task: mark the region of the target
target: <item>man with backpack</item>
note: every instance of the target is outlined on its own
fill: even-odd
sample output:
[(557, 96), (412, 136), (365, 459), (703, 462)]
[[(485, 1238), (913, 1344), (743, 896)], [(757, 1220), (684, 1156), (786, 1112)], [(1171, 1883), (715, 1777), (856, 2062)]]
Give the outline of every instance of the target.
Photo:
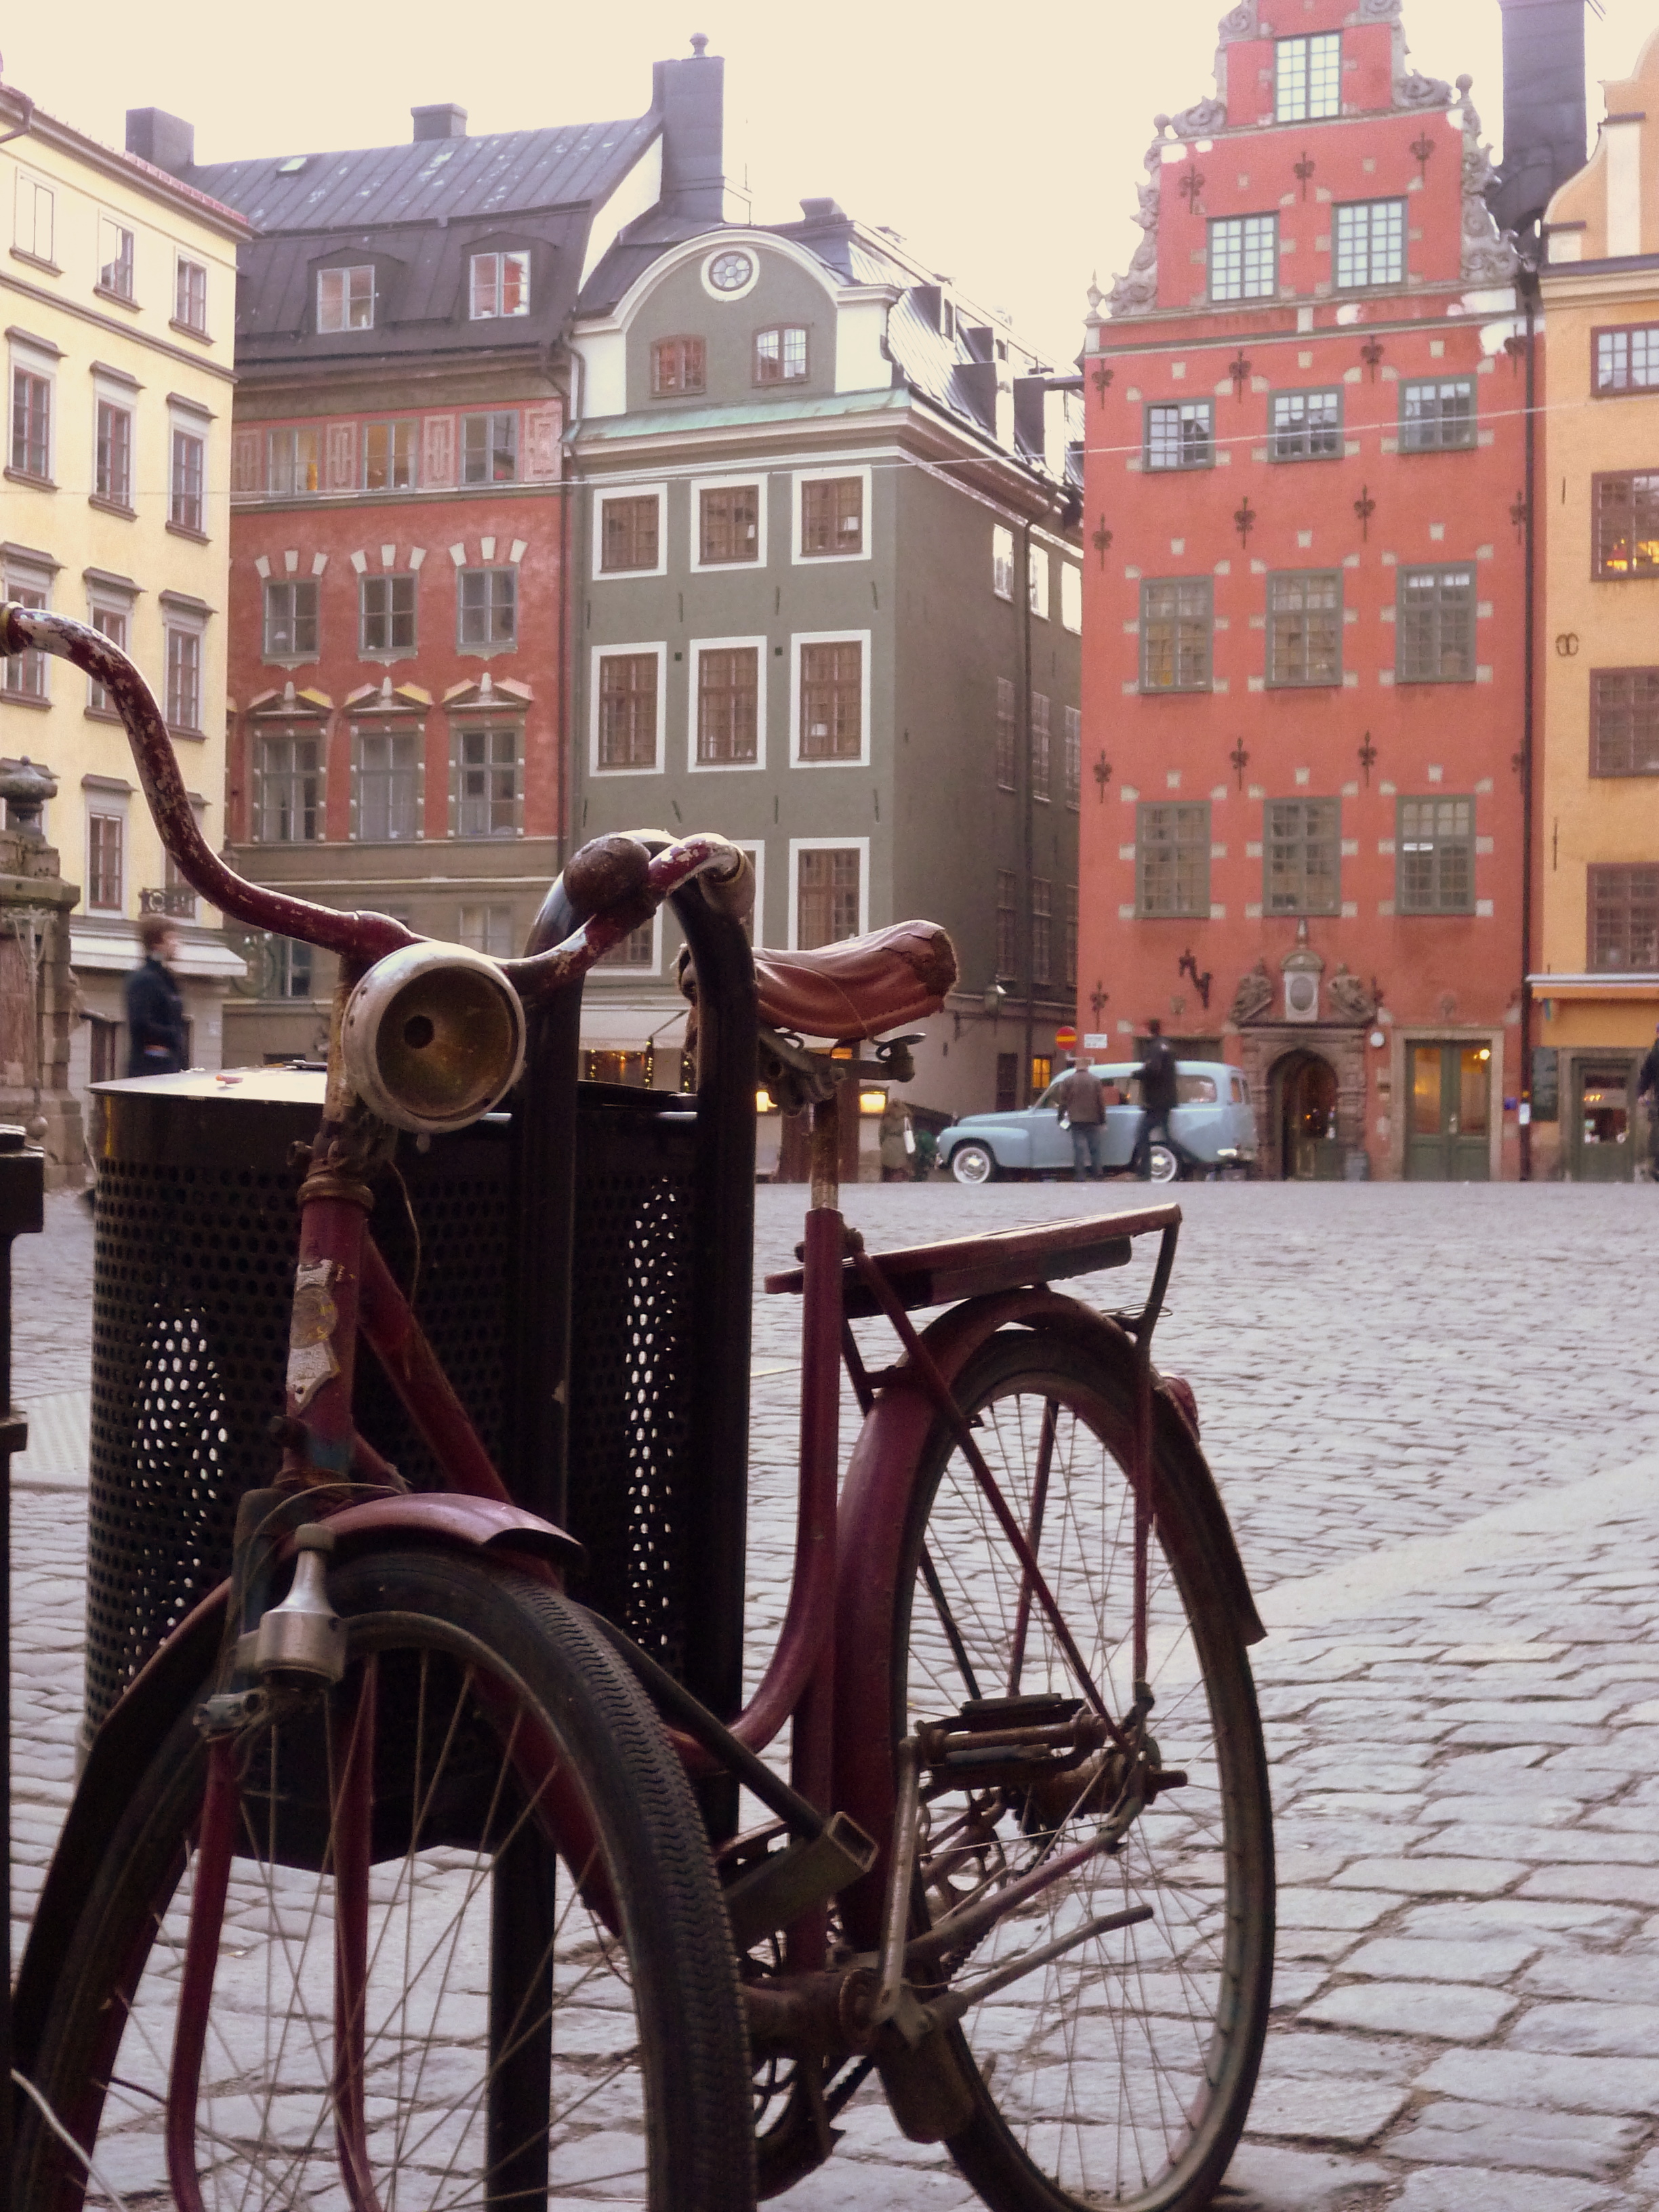
[(1171, 1142), (1169, 1119), (1177, 1103), (1176, 1061), (1173, 1052), (1162, 1036), (1160, 1021), (1155, 1018), (1147, 1022), (1150, 1042), (1136, 1073), (1139, 1081), (1142, 1113), (1130, 1161), (1130, 1171), (1143, 1180), (1152, 1180), (1151, 1148), (1155, 1132), (1166, 1145)]

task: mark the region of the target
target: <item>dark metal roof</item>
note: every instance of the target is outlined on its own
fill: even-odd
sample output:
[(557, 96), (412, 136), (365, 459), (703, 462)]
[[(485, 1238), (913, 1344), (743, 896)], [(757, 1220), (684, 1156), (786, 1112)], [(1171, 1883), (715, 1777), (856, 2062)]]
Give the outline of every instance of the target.
[(661, 130), (661, 117), (653, 112), (633, 119), (410, 143), (392, 147), (290, 155), (192, 167), (183, 180), (240, 212), (263, 234), (332, 232), (444, 218), (481, 217), (601, 202)]

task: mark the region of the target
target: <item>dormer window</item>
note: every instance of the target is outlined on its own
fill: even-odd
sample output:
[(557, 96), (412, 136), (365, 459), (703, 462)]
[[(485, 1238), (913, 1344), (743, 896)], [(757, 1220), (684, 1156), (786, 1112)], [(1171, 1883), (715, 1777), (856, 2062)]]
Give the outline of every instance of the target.
[(321, 334), (374, 328), (375, 318), (375, 287), (373, 264), (319, 270), (317, 280), (317, 330)]
[(1275, 120), (1280, 123), (1331, 118), (1340, 112), (1340, 33), (1328, 33), (1277, 40), (1275, 59)]
[(471, 319), (483, 319), (527, 315), (530, 308), (530, 256), (526, 251), (474, 254), (471, 258)]
[(759, 386), (805, 380), (808, 373), (806, 329), (803, 326), (781, 326), (759, 331), (755, 337), (754, 381)]

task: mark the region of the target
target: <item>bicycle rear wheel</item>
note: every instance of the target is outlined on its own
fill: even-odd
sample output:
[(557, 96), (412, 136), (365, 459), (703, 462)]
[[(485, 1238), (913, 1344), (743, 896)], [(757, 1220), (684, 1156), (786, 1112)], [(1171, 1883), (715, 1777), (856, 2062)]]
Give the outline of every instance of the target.
[[(1273, 1909), (1271, 1818), (1264, 1750), (1249, 1663), (1215, 1561), (1213, 1513), (1189, 1479), (1173, 1411), (1161, 1405), (1155, 1443), (1156, 1528), (1149, 1565), (1151, 1725), (1164, 1765), (1188, 1777), (1146, 1806), (1114, 1856), (1099, 1856), (1012, 1912), (954, 1970), (963, 1982), (1098, 1916), (1150, 1905), (1151, 1921), (1088, 1940), (981, 2002), (961, 2024), (975, 2114), (949, 2147), (964, 2173), (997, 2212), (1067, 2212), (1104, 2204), (1146, 2212), (1196, 2212), (1222, 2178), (1243, 2124), (1257, 2072), (1271, 1996)], [(1132, 1705), (1133, 1498), (1126, 1474), (1132, 1431), (1133, 1373), (1060, 1331), (1002, 1331), (968, 1363), (956, 1390), (992, 1474), (1024, 1529), (1082, 1657), (1115, 1718)], [(1079, 1697), (1082, 1689), (1039, 1604), (1031, 1605), (1019, 1657), (1021, 1568), (951, 1433), (937, 1423), (916, 1470), (897, 1583), (891, 1659), (895, 1736), (956, 1713), (967, 1699), (1020, 1692)], [(983, 1885), (996, 1886), (1092, 1838), (1112, 1792), (1088, 1791), (1086, 1765), (1035, 1793), (935, 1784), (926, 1805), (921, 1888), (929, 1925)]]
[[(193, 2162), (206, 2212), (357, 2211), (435, 2212), (597, 2199), (666, 2212), (720, 2212), (753, 2202), (749, 2071), (728, 1932), (691, 1794), (635, 1689), (576, 1609), (542, 1585), (450, 1553), (414, 1550), (350, 1560), (330, 1575), (331, 1598), (348, 1628), (347, 1676), (237, 1736), (238, 1830), (194, 2112)], [(209, 1756), (187, 1711), (137, 1786), (88, 1893), (55, 1986), (33, 2080), (112, 2187), (132, 2202), (172, 2203), (162, 2130)], [(28, 2107), (20, 2116), (18, 2212), (69, 2212), (108, 2200)], [(360, 2035), (363, 2172), (349, 2189), (342, 2170), (340, 2051)], [(372, 1734), (373, 1813), (354, 1880), (341, 1776)], [(337, 2019), (336, 1939), (355, 1927), (362, 1942), (361, 1997)]]

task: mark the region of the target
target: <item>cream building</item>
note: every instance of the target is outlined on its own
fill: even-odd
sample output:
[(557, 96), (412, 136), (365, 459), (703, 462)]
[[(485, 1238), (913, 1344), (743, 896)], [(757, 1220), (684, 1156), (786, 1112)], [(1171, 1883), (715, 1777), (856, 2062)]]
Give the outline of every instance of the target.
[[(129, 153), (104, 146), (0, 85), (0, 209), (7, 417), (3, 491), (0, 493), (0, 577), (6, 597), (90, 621), (131, 652), (162, 703), (187, 783), (210, 843), (223, 842), (229, 466), (237, 244), (251, 234), (241, 218), (141, 156), (174, 155), (184, 127), (155, 110), (128, 116)], [(0, 756), (46, 764), (58, 781), (43, 826), (65, 878), (81, 888), (71, 921), (70, 955), (86, 1015), (74, 1028), (69, 1082), (83, 1103), (88, 1083), (126, 1071), (122, 981), (139, 957), (136, 922), (146, 909), (176, 917), (193, 1061), (221, 1065), (222, 998), (244, 968), (210, 912), (172, 874), (138, 787), (124, 728), (86, 680), (64, 663), (27, 655), (0, 664)]]
[(1537, 836), (1542, 919), (1532, 991), (1540, 1012), (1533, 1086), (1534, 1171), (1584, 1180), (1630, 1179), (1648, 1145), (1647, 1118), (1636, 1111), (1636, 1074), (1659, 1021), (1659, 33), (1649, 39), (1631, 79), (1606, 82), (1607, 112), (1589, 163), (1553, 194), (1543, 226), (1547, 253), (1540, 275), (1548, 363), (1539, 479), (1545, 561), (1540, 621), (1544, 709)]

